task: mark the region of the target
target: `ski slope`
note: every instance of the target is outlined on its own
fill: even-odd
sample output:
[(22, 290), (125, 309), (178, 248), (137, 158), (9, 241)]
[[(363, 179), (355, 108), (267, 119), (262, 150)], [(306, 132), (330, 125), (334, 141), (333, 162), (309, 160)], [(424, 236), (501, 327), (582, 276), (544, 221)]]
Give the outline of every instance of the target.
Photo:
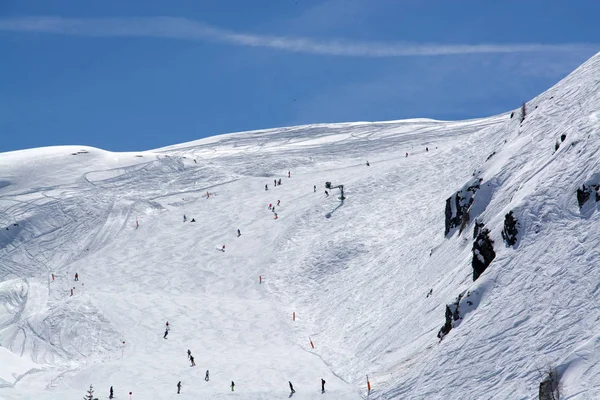
[[(98, 398), (106, 398), (112, 385), (117, 399), (184, 399), (268, 399), (290, 397), (289, 380), (295, 385), (294, 399), (433, 399), (536, 398), (543, 368), (550, 365), (559, 369), (565, 399), (600, 398), (599, 261), (598, 206), (591, 200), (580, 210), (575, 191), (583, 184), (600, 184), (600, 55), (595, 56), (551, 89), (527, 103), (527, 115), (521, 124), (519, 111), (481, 119), (453, 122), (422, 119), (311, 125), (223, 135), (145, 152), (113, 153), (86, 146), (49, 147), (0, 154), (0, 399), (79, 398), (93, 383)], [(444, 235), (445, 200), (474, 180), (481, 180), (465, 230)], [(471, 262), (474, 221), (483, 222), (494, 242), (495, 259), (477, 281), (473, 282)], [(444, 322), (444, 310), (461, 294), (461, 317), (441, 342), (437, 335)], [(512, 210), (520, 225), (517, 245), (506, 247), (501, 236), (505, 215)], [(324, 182), (344, 185), (346, 200), (341, 203), (337, 189), (326, 198)], [(195, 357), (195, 368), (186, 360), (188, 348)], [(325, 393), (321, 394), (320, 378), (327, 380)], [(277, 220), (267, 206), (276, 203)], [(166, 320), (172, 328), (163, 340)], [(182, 381), (181, 395), (177, 395), (176, 382)], [(367, 393), (367, 374), (373, 390)]]

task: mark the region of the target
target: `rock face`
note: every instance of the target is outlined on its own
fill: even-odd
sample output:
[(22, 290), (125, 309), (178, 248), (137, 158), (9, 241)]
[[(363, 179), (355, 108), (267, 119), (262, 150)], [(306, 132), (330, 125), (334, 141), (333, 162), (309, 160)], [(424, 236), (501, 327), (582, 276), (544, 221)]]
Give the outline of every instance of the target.
[(474, 195), (480, 187), (481, 179), (476, 178), (470, 182), (462, 189), (458, 191), (446, 200), (445, 217), (445, 236), (448, 236), (452, 229), (457, 227), (461, 227), (461, 232), (468, 222), (470, 218), (469, 213), (469, 209), (474, 199)]
[(453, 321), (456, 321), (460, 319), (459, 308), (460, 301), (463, 295), (459, 295), (454, 303), (446, 305), (445, 316), (445, 322), (444, 324), (438, 333), (438, 338), (443, 339), (450, 331), (453, 327)]
[(577, 189), (577, 199), (579, 207), (581, 209), (590, 198), (592, 193), (594, 193), (594, 198), (596, 202), (600, 201), (600, 194), (598, 193), (599, 185), (589, 185), (583, 184), (582, 187)]
[(518, 235), (519, 222), (517, 220), (514, 216), (512, 211), (511, 211), (505, 215), (504, 227), (501, 233), (503, 239), (508, 246), (512, 246), (516, 244), (518, 239), (517, 235)]
[(476, 221), (474, 226), (473, 233), (473, 239), (474, 241), (482, 230), (485, 225), (483, 222)]
[(484, 227), (479, 233), (473, 244), (472, 250), (473, 254), (472, 264), (473, 270), (473, 281), (477, 280), (482, 273), (486, 270), (495, 257), (496, 255), (493, 249), (493, 241), (489, 237), (489, 230)]

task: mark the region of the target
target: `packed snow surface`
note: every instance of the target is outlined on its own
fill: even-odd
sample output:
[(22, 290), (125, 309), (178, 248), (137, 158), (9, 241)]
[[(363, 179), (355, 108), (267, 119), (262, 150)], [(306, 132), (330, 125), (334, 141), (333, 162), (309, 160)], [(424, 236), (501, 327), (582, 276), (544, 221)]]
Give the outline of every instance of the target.
[[(296, 399), (536, 399), (543, 370), (550, 365), (560, 371), (563, 399), (600, 399), (600, 249), (599, 216), (594, 196), (580, 209), (576, 189), (600, 183), (600, 63), (598, 54), (547, 92), (528, 102), (523, 122), (520, 109), (490, 118), (456, 122), (421, 119), (376, 123), (322, 124), (231, 134), (139, 153), (113, 153), (85, 146), (48, 147), (0, 154), (0, 399), (36, 399), (81, 398), (92, 383), (99, 398), (106, 398), (112, 385), (117, 399), (218, 399), (222, 398), (267, 399), (291, 397), (288, 381), (294, 384)], [(494, 244), (495, 259), (475, 283), (471, 277), (474, 223), (484, 223)], [(444, 236), (446, 198), (478, 182), (468, 220)], [(508, 247), (501, 237), (505, 216), (511, 210), (519, 223), (518, 243)], [(442, 341), (437, 335), (445, 320), (446, 305), (454, 303), (460, 294), (460, 317)], [(345, 201), (335, 187), (325, 196), (325, 182), (344, 186)], [(186, 350), (191, 350), (197, 366), (190, 366)], [(321, 378), (326, 380), (326, 392), (321, 394)], [(177, 396), (176, 382), (182, 381), (181, 395)]]

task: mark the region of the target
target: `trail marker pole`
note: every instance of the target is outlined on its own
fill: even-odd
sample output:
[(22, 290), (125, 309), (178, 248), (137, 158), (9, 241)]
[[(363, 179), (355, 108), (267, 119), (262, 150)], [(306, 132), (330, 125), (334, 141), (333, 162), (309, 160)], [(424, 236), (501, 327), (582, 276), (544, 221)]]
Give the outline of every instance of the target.
[(262, 275), (260, 275), (259, 278), (259, 284), (262, 284)]
[(55, 279), (55, 277), (53, 273), (51, 274), (52, 278), (52, 281), (56, 280)]
[(294, 310), (293, 315), (293, 320), (294, 322), (296, 318), (296, 314)]
[(369, 379), (368, 375), (365, 377), (367, 378), (367, 382), (368, 394), (370, 394), (371, 388), (370, 380)]
[(315, 349), (315, 347), (313, 343), (311, 338), (309, 336), (309, 341), (312, 348), (313, 349)]

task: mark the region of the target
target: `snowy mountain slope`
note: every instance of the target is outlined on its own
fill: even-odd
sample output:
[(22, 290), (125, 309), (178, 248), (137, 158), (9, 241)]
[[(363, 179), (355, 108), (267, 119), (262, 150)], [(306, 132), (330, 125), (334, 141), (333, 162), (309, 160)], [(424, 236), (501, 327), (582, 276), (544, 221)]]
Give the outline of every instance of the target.
[[(527, 103), (527, 115), (521, 124), (520, 113), (459, 122), (425, 120), (313, 125), (224, 135), (147, 152), (116, 154), (88, 147), (56, 147), (0, 154), (0, 399), (81, 397), (91, 382), (103, 399), (112, 385), (118, 398), (161, 399), (175, 395), (175, 384), (182, 380), (182, 398), (221, 398), (233, 395), (246, 399), (268, 399), (289, 396), (288, 381), (294, 382), (297, 398), (365, 398), (367, 373), (373, 388), (369, 398), (436, 399), (535, 398), (541, 378), (538, 370), (551, 363), (562, 375), (564, 398), (593, 399), (600, 395), (598, 360), (598, 236), (593, 229), (598, 215), (594, 196), (579, 209), (576, 188), (600, 184), (598, 151), (600, 126), (600, 58), (598, 54), (553, 88)], [(460, 189), (479, 184), (461, 234), (456, 227), (444, 236), (446, 200)], [(486, 224), (496, 257), (475, 283), (471, 266), (474, 223)], [(441, 342), (437, 335), (445, 320), (445, 310), (461, 293), (459, 318)], [(506, 247), (500, 234), (509, 210), (519, 222), (518, 243)], [(326, 181), (344, 185), (346, 200), (340, 203), (337, 190), (324, 197)], [(186, 350), (193, 352), (197, 367), (189, 367)], [(162, 338), (167, 319), (172, 327), (167, 339)], [(320, 393), (320, 378), (327, 380), (325, 395)], [(203, 381), (205, 369), (211, 369), (211, 382)], [(277, 220), (267, 206), (276, 202)], [(273, 187), (273, 180), (282, 178), (282, 186)]]

